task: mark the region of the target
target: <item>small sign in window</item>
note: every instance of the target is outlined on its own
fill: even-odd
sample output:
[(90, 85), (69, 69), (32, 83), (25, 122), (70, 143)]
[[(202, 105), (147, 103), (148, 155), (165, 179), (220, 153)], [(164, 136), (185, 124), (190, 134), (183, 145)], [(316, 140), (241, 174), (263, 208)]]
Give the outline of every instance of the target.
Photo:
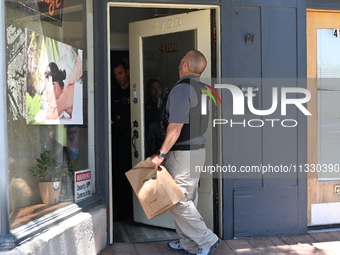
[(91, 193), (92, 188), (92, 184), (93, 180), (92, 175), (92, 171), (89, 169), (86, 170), (76, 171), (74, 176), (75, 180), (75, 202), (78, 202), (92, 195), (92, 191)]

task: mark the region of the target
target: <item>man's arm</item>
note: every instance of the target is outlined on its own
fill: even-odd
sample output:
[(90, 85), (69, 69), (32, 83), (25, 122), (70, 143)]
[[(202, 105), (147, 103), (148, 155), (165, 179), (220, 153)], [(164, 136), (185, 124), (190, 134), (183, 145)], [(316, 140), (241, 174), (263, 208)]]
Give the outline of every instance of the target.
[[(167, 154), (175, 143), (180, 135), (182, 128), (184, 124), (182, 123), (176, 123), (170, 122), (167, 127), (165, 139), (160, 149), (160, 150), (163, 153)], [(159, 165), (163, 162), (164, 158), (159, 156), (154, 156), (151, 161), (156, 169), (157, 169)]]

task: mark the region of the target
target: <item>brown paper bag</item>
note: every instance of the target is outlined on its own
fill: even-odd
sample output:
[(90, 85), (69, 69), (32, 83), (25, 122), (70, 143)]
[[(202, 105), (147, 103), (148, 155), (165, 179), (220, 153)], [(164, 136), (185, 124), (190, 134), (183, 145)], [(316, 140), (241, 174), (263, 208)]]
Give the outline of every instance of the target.
[(179, 202), (184, 197), (183, 193), (165, 168), (166, 167), (161, 166), (159, 170), (154, 169), (152, 163), (148, 161), (142, 161), (135, 166), (125, 174), (129, 181), (148, 219), (150, 219), (162, 214), (171, 208), (175, 204)]

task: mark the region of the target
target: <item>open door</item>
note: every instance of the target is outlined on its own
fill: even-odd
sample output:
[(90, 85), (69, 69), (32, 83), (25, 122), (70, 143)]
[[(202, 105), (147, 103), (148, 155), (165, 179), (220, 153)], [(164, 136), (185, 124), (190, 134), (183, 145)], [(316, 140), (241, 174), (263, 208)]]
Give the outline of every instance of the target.
[(308, 105), (309, 111), (313, 114), (308, 119), (308, 164), (309, 170), (308, 177), (308, 226), (340, 224), (340, 159), (339, 155), (340, 151), (340, 117), (339, 119), (340, 96), (340, 12), (332, 12), (309, 10), (307, 13), (307, 39), (308, 89), (311, 93), (312, 97)]
[[(134, 101), (131, 105), (132, 137), (132, 165), (135, 165), (146, 157), (145, 148), (146, 120), (145, 104), (149, 96), (147, 92), (146, 83), (152, 79), (157, 79), (161, 84), (163, 90), (172, 88), (179, 78), (178, 70), (178, 66), (182, 57), (191, 49), (196, 49), (202, 52), (208, 60), (208, 65), (201, 77), (206, 78), (211, 78), (211, 55), (210, 28), (210, 10), (203, 10), (182, 14), (163, 17), (130, 23), (129, 30), (130, 70), (131, 97)], [(201, 178), (199, 200), (198, 207), (206, 223), (208, 227), (213, 228), (213, 199), (212, 178)], [(147, 219), (136, 197), (134, 196), (133, 206), (135, 221), (151, 225), (170, 228), (174, 228), (173, 218), (169, 212), (150, 220)], [(207, 153), (206, 164), (211, 164), (211, 151)], [(200, 208), (205, 208), (206, 210), (200, 210)]]

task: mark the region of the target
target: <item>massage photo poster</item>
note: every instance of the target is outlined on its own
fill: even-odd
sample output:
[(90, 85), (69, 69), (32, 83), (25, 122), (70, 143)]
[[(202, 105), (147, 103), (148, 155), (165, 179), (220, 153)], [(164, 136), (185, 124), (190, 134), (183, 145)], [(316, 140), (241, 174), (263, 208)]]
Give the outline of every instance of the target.
[(76, 48), (48, 37), (36, 32), (26, 29), (26, 45), (25, 49), (26, 57), (26, 83), (27, 87), (26, 98), (26, 123), (30, 124), (49, 125), (54, 124), (75, 125), (79, 125), (83, 124), (83, 92), (82, 69), (82, 50)]

